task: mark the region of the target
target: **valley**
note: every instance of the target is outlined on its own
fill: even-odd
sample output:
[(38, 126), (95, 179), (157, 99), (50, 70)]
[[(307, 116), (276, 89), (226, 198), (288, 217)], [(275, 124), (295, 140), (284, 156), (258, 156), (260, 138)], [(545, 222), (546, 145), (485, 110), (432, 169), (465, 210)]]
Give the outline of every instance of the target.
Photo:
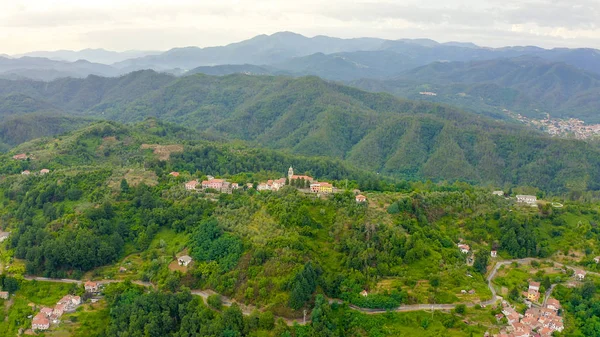
[(409, 39), (309, 37), (281, 31), (222, 46), (115, 52), (99, 49), (45, 51), (0, 56), (0, 336), (173, 337), (495, 336), (500, 337), (600, 336), (600, 116), (600, 51), (591, 48), (483, 47), (470, 43)]

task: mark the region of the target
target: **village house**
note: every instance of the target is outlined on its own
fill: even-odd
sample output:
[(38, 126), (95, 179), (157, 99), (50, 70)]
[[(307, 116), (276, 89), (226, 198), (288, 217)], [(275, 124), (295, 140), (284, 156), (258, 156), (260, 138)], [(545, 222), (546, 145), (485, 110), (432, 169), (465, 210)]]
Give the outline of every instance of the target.
[(285, 178), (279, 178), (281, 179), (273, 180), (268, 180), (266, 183), (264, 182), (257, 185), (257, 190), (262, 191), (264, 190), (277, 191), (280, 189), (285, 186), (286, 180)]
[(44, 316), (48, 318), (52, 315), (53, 311), (53, 309), (48, 307), (43, 307), (40, 311)]
[(225, 180), (221, 179), (212, 179), (208, 180), (202, 181), (201, 185), (203, 189), (211, 188), (212, 189), (221, 190), (224, 186)]
[(192, 258), (190, 256), (186, 255), (185, 255), (178, 258), (178, 264), (181, 266), (186, 266), (186, 267), (192, 262)]
[(40, 312), (33, 318), (32, 323), (32, 329), (35, 330), (45, 330), (49, 329), (50, 325), (50, 321), (48, 319), (44, 314)]
[(560, 302), (557, 300), (553, 298), (549, 298), (546, 302), (547, 302), (546, 305), (547, 308), (552, 310), (556, 312), (561, 308)]
[(492, 191), (493, 195), (500, 196), (504, 196), (504, 192), (502, 191), (493, 191), (493, 193)]
[(524, 294), (527, 299), (533, 302), (535, 302), (539, 300), (540, 295), (539, 291), (540, 287), (540, 283), (538, 282), (530, 282), (529, 285), (527, 293)]
[(174, 177), (178, 177), (180, 175), (179, 172), (178, 172), (172, 171), (174, 172), (170, 172), (169, 175)]
[(360, 294), (361, 296), (366, 297), (368, 296), (368, 294), (367, 290), (363, 290)]
[(465, 254), (469, 253), (470, 249), (470, 246), (465, 244), (459, 244), (457, 245), (461, 252), (461, 253)]
[(44, 175), (49, 173), (51, 171), (48, 169), (43, 169), (39, 171), (40, 175)]
[(29, 157), (26, 154), (22, 153), (23, 154), (18, 154), (13, 156), (12, 158), (16, 160), (25, 160)]
[(497, 256), (497, 252), (496, 250), (492, 250), (490, 253), (492, 258), (498, 257)]
[(537, 203), (537, 197), (532, 195), (517, 195), (516, 198), (518, 203), (524, 203), (532, 205)]
[(237, 183), (231, 183), (231, 188), (234, 189), (239, 189), (239, 184)]
[(57, 305), (62, 305), (63, 307), (62, 308), (64, 312), (70, 312), (75, 311), (75, 310), (82, 302), (81, 297), (72, 295), (68, 294), (70, 295), (65, 295), (58, 303), (57, 301)]
[(597, 256), (594, 258), (594, 262), (598, 264), (599, 262), (600, 264), (600, 256)]
[(30, 175), (31, 173), (29, 170), (25, 170), (20, 174), (25, 175)]
[(316, 183), (311, 183), (310, 188), (312, 193), (321, 193), (328, 194), (333, 192), (333, 187), (330, 183), (324, 182), (314, 182)]
[(576, 270), (575, 272), (575, 276), (576, 280), (581, 281), (583, 281), (585, 279), (586, 273), (584, 270)]
[(366, 202), (366, 197), (364, 195), (358, 194), (360, 195), (356, 195), (355, 199), (357, 203), (362, 203)]
[(61, 317), (65, 311), (65, 307), (66, 308), (65, 304), (58, 304), (54, 307), (51, 318), (52, 317), (57, 320), (57, 319)]
[(84, 288), (86, 292), (91, 293), (97, 293), (99, 289), (98, 284), (97, 282), (90, 281), (86, 281), (84, 285)]
[(198, 181), (194, 180), (186, 183), (185, 184), (185, 189), (188, 190), (195, 190), (198, 183)]
[(0, 291), (0, 298), (3, 299), (8, 299), (9, 297), (9, 293), (6, 291)]
[(10, 232), (0, 232), (0, 243), (4, 241), (9, 238), (10, 234)]

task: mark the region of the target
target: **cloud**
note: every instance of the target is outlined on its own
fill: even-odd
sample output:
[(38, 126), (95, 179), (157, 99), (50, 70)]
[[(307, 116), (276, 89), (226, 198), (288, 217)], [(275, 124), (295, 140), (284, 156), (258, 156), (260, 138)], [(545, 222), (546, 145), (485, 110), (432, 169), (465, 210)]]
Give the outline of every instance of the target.
[(286, 30), (308, 35), (328, 35), (348, 38), (368, 36), (392, 39), (426, 37), (441, 41), (469, 41), (490, 46), (534, 44), (545, 46), (581, 46), (600, 47), (600, 28), (596, 22), (600, 14), (599, 0), (363, 0), (310, 0), (296, 1), (262, 0), (133, 0), (15, 0), (0, 2), (0, 53), (13, 53), (44, 49), (80, 49), (89, 47), (121, 50), (138, 49), (152, 50), (193, 45), (204, 46), (221, 45), (249, 38), (259, 34), (269, 34)]

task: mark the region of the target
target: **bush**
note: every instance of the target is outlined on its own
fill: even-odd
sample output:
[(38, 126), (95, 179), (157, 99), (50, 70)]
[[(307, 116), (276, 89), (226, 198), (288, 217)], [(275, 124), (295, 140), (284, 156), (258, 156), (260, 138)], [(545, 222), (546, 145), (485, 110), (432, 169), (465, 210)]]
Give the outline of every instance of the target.
[(464, 304), (458, 304), (455, 308), (455, 312), (458, 314), (465, 314), (466, 310), (466, 305)]
[(216, 294), (212, 295), (210, 295), (207, 299), (207, 304), (211, 307), (217, 310), (221, 310), (222, 308), (222, 303), (221, 296)]

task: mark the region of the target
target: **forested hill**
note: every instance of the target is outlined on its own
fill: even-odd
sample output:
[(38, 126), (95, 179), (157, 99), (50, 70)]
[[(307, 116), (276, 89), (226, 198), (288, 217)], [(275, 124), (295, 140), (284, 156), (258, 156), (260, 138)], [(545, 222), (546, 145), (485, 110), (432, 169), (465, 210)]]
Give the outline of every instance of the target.
[(598, 189), (600, 185), (600, 157), (598, 149), (585, 142), (555, 139), (520, 127), (491, 120), (446, 106), (398, 99), (386, 94), (375, 94), (309, 77), (296, 79), (284, 77), (233, 75), (221, 77), (199, 75), (177, 78), (145, 70), (115, 79), (92, 77), (85, 79), (66, 79), (42, 84), (30, 81), (4, 82), (0, 86), (0, 94), (24, 93), (39, 101), (45, 101), (74, 115), (105, 118), (127, 122), (141, 121), (150, 116), (196, 129), (205, 135), (222, 139), (238, 139), (251, 142), (256, 146), (285, 150), (306, 156), (323, 156), (344, 160), (355, 166), (382, 174), (411, 179), (456, 179), (498, 185), (528, 185), (555, 191)]
[[(364, 79), (351, 82), (355, 86), (368, 90), (389, 92), (401, 97), (425, 99), (436, 102), (442, 102), (460, 106), (479, 112), (500, 111), (505, 108), (533, 118), (544, 118), (546, 112), (555, 117), (567, 118), (573, 117), (596, 123), (600, 120), (598, 112), (600, 92), (600, 75), (582, 70), (564, 63), (556, 63), (533, 57), (518, 57), (520, 58), (465, 62), (437, 62), (410, 70), (388, 80)], [(424, 91), (434, 92), (437, 96), (428, 96), (418, 95)]]

